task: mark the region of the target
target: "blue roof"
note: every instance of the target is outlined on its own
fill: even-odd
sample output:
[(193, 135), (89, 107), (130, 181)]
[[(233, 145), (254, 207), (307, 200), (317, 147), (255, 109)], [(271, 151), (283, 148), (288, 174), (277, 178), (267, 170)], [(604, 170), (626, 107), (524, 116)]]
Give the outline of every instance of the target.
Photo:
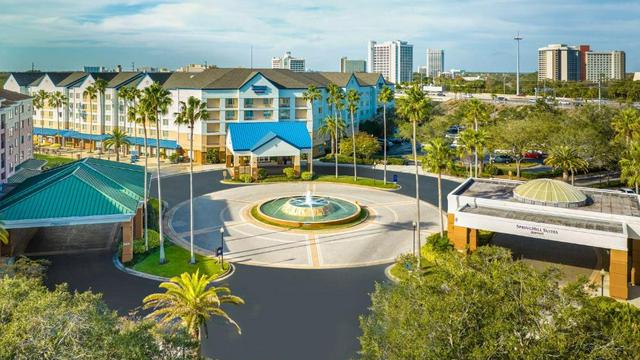
[(295, 121), (282, 121), (278, 122), (254, 122), (232, 123), (227, 124), (228, 133), (231, 138), (231, 143), (234, 151), (253, 151), (268, 142), (277, 137), (284, 141), (301, 150), (311, 148), (311, 141), (307, 127), (305, 122)]
[[(179, 147), (176, 141), (172, 140), (164, 140), (160, 139), (160, 148), (171, 149), (176, 149)], [(144, 146), (144, 137), (127, 137), (131, 144), (131, 145), (135, 145)], [(156, 147), (156, 138), (147, 138), (147, 147)]]
[(33, 130), (33, 134), (36, 135), (41, 136), (39, 135), (49, 136), (53, 136), (57, 134), (59, 132), (55, 129), (34, 127)]
[[(36, 135), (53, 136), (58, 135), (65, 138), (96, 141), (102, 141), (108, 138), (109, 134), (103, 134), (99, 135), (95, 134), (87, 134), (72, 130), (60, 130), (49, 128), (41, 128), (37, 127), (33, 129), (33, 134)], [(160, 148), (172, 149), (176, 149), (179, 147), (176, 141), (172, 140), (160, 140)], [(144, 138), (140, 137), (127, 137), (132, 145), (144, 146)], [(156, 138), (148, 138), (147, 143), (148, 147), (156, 147)]]

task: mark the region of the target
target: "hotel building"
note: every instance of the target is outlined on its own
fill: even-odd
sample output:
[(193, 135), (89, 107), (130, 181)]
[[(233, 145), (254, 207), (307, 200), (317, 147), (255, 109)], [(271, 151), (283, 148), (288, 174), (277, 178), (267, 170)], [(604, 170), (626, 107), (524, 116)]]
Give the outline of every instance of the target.
[(0, 89), (0, 184), (6, 184), (8, 179), (16, 172), (16, 167), (25, 161), (32, 158), (32, 98), (17, 92)]
[[(380, 89), (387, 83), (380, 74), (324, 72), (307, 72), (303, 73), (278, 69), (210, 68), (201, 72), (146, 73), (130, 72), (108, 73), (60, 72), (26, 73), (12, 73), (5, 84), (5, 89), (32, 95), (42, 89), (49, 93), (59, 91), (69, 97), (69, 103), (58, 111), (47, 106), (34, 112), (34, 133), (51, 139), (57, 135), (66, 139), (68, 145), (90, 149), (99, 149), (103, 140), (117, 127), (126, 130), (133, 145), (139, 152), (142, 144), (143, 126), (126, 121), (125, 106), (131, 106), (118, 96), (118, 91), (125, 87), (146, 88), (156, 81), (170, 91), (173, 102), (166, 114), (161, 116), (160, 131), (160, 152), (168, 155), (180, 148), (189, 150), (188, 128), (174, 124), (180, 101), (186, 101), (191, 95), (207, 103), (209, 119), (196, 123), (194, 130), (194, 160), (203, 163), (207, 149), (218, 149), (223, 157), (226, 151), (227, 126), (231, 123), (296, 121), (305, 123), (309, 134), (313, 133), (314, 154), (321, 154), (325, 140), (319, 136), (317, 130), (329, 112), (326, 87), (332, 82), (344, 90), (355, 89), (362, 95), (359, 108), (355, 115), (355, 124), (374, 117), (378, 109), (377, 96)], [(104, 95), (91, 100), (85, 93), (86, 88), (98, 79), (104, 79), (108, 84)], [(303, 94), (311, 84), (321, 91), (322, 99), (312, 104), (303, 99)], [(147, 124), (147, 131), (151, 153), (155, 153), (156, 124)]]
[(366, 60), (351, 60), (346, 57), (342, 57), (340, 60), (340, 72), (347, 73), (366, 72)]
[(413, 73), (413, 46), (405, 41), (396, 40), (382, 43), (378, 43), (375, 41), (369, 41), (368, 52), (367, 71), (371, 73), (379, 73), (383, 75), (386, 80), (395, 84), (412, 81)]
[(621, 51), (611, 51), (609, 52), (588, 52), (586, 60), (586, 80), (589, 81), (594, 82), (610, 80), (621, 80), (625, 78), (626, 66), (626, 59), (625, 52)]
[(305, 64), (305, 58), (296, 58), (291, 56), (291, 52), (287, 51), (283, 57), (273, 57), (271, 61), (272, 63), (272, 69), (287, 69), (296, 72), (305, 72), (306, 69)]
[(600, 80), (619, 80), (624, 79), (626, 68), (626, 63), (625, 52), (621, 51), (612, 51), (604, 52), (592, 51), (589, 45), (570, 46), (563, 44), (552, 44), (545, 47), (538, 49), (538, 79), (542, 81), (546, 79), (560, 81), (585, 81), (596, 82)]

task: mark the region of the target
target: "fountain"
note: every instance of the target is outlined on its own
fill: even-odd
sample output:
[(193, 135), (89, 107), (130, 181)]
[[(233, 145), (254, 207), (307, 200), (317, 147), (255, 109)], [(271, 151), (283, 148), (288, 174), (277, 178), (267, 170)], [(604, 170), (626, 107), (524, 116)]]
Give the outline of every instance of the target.
[(296, 196), (282, 197), (269, 200), (257, 206), (257, 210), (260, 217), (266, 218), (269, 222), (285, 226), (293, 226), (300, 227), (306, 225), (323, 225), (342, 224), (352, 222), (360, 217), (362, 209), (358, 204), (342, 199), (331, 197), (314, 196), (309, 188), (304, 196)]

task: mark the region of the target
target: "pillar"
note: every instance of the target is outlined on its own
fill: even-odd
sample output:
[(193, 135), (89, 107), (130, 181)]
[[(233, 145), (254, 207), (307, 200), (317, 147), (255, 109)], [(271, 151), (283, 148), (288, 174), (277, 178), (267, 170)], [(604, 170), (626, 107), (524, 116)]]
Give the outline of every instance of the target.
[(138, 239), (143, 238), (143, 232), (144, 228), (143, 217), (144, 216), (143, 211), (143, 207), (139, 207), (137, 210), (133, 220), (134, 224), (133, 231), (133, 237), (134, 239)]
[(454, 229), (455, 215), (450, 213), (448, 213), (447, 216), (447, 229), (449, 240), (451, 241), (453, 235)]
[(297, 175), (299, 176), (300, 175), (301, 165), (301, 156), (299, 155), (297, 155), (293, 157), (293, 167), (296, 174)]
[(640, 285), (640, 240), (634, 239), (630, 239), (632, 252), (631, 260), (632, 258), (631, 267), (631, 281), (634, 286)]
[(250, 157), (250, 171), (251, 177), (255, 180), (257, 180), (258, 174), (258, 168), (257, 157), (252, 155)]
[(628, 299), (628, 286), (629, 274), (628, 251), (612, 249), (610, 251), (609, 287), (609, 293), (611, 297), (622, 299)]
[(469, 229), (465, 227), (454, 226), (453, 231), (453, 235), (451, 240), (455, 249), (461, 251), (466, 250), (468, 242), (469, 236)]
[(473, 252), (477, 250), (479, 233), (477, 229), (468, 229), (469, 247), (469, 251)]
[(132, 221), (122, 222), (122, 239), (123, 243), (122, 250), (121, 259), (123, 263), (127, 263), (133, 259), (133, 226)]
[(231, 168), (233, 165), (233, 155), (229, 154), (226, 155), (225, 164), (226, 168)]

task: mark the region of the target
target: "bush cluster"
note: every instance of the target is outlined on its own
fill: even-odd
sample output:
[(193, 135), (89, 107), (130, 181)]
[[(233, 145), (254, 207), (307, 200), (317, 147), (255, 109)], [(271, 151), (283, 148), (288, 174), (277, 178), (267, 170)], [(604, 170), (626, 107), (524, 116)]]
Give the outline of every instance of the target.
[(312, 180), (313, 177), (311, 173), (307, 171), (301, 173), (301, 179), (307, 181)]
[(257, 179), (259, 180), (263, 180), (267, 178), (268, 174), (267, 175), (267, 170), (263, 168), (259, 168), (257, 172)]
[[(156, 230), (148, 229), (148, 246), (150, 251), (160, 246), (160, 239), (159, 234)], [(142, 254), (146, 252), (145, 248), (145, 244), (144, 233), (142, 238), (136, 239), (133, 242), (133, 254)]]
[(241, 181), (245, 183), (251, 183), (253, 180), (252, 176), (249, 174), (243, 174), (239, 175), (240, 182)]
[(283, 173), (286, 177), (288, 179), (293, 179), (297, 178), (297, 175), (295, 170), (291, 167), (288, 167), (283, 169)]

